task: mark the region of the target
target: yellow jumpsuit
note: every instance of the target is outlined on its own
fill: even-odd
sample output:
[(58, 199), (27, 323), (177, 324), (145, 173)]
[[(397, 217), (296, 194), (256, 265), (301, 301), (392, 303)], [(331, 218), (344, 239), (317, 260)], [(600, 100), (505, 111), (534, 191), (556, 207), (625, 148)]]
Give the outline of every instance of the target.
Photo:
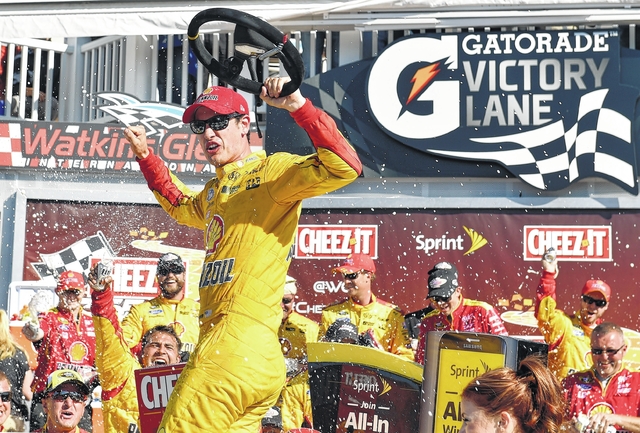
[(308, 370), (304, 372), (290, 379), (282, 391), (279, 401), (282, 416), (284, 433), (294, 429), (301, 428), (305, 421), (312, 426), (312, 407), (310, 393)]
[(118, 433), (131, 431), (130, 426), (134, 425), (138, 432), (139, 412), (134, 371), (141, 368), (140, 363), (132, 353), (122, 335), (120, 326), (113, 303), (113, 290), (92, 291), (92, 302), (91, 309), (96, 337), (96, 363), (102, 389), (102, 405), (105, 433)]
[(307, 342), (318, 342), (318, 337), (319, 325), (312, 320), (294, 311), (292, 311), (285, 322), (280, 327), (278, 333), (285, 357), (299, 359), (306, 358), (307, 352)]
[(158, 325), (168, 325), (173, 327), (182, 343), (182, 350), (192, 352), (198, 340), (199, 328), (199, 303), (191, 298), (185, 298), (179, 301), (160, 296), (132, 306), (129, 313), (122, 321), (123, 336), (131, 348), (138, 346), (143, 335), (149, 330)]
[(403, 312), (396, 306), (378, 299), (372, 293), (372, 302), (365, 306), (354, 303), (350, 298), (331, 304), (323, 309), (319, 336), (324, 337), (329, 326), (339, 318), (348, 317), (358, 328), (358, 332), (361, 333), (371, 329), (376, 340), (385, 351), (399, 355), (413, 361), (414, 357), (408, 332), (405, 325)]
[(141, 170), (161, 206), (180, 223), (204, 230), (206, 255), (200, 282), (201, 326), (199, 341), (174, 388), (158, 432), (162, 433), (187, 432), (257, 432), (265, 412), (276, 403), (285, 381), (285, 367), (277, 332), (282, 318), (281, 302), (286, 274), (290, 263), (292, 246), (303, 199), (323, 194), (347, 185), (357, 178), (362, 168), (355, 151), (338, 131), (333, 119), (307, 101), (305, 105), (290, 115), (306, 131), (317, 150), (316, 154), (302, 156), (285, 153), (277, 153), (268, 157), (264, 152), (256, 152), (243, 159), (216, 169), (216, 178), (209, 181), (200, 193), (192, 192), (171, 173), (154, 153), (139, 161)]
[[(308, 378), (308, 374), (306, 371), (288, 380), (282, 392), (278, 405), (281, 409), (281, 413), (283, 421), (283, 428), (285, 432), (295, 428), (300, 428), (305, 420), (311, 424), (312, 420), (311, 405)], [(307, 342), (317, 342), (319, 326), (316, 322), (298, 313), (293, 311), (279, 329), (279, 336), (285, 357), (297, 359), (307, 359)]]

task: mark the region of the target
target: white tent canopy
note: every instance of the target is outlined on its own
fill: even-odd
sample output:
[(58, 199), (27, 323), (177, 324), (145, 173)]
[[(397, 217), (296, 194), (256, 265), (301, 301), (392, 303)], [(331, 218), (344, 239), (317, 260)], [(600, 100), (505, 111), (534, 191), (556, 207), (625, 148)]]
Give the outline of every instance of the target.
[[(262, 18), (284, 31), (297, 30), (387, 30), (413, 28), (444, 28), (472, 26), (557, 25), (565, 23), (586, 24), (624, 24), (640, 22), (640, 4), (633, 0), (564, 0), (560, 1), (524, 0), (431, 0), (416, 0), (386, 1), (376, 0), (267, 2), (263, 1), (224, 1), (174, 2), (150, 1), (112, 2), (92, 0), (86, 1), (28, 1), (12, 2), (4, 0), (0, 9), (0, 39), (15, 38), (43, 38), (84, 37), (168, 34), (184, 34), (192, 17), (201, 10), (216, 7), (232, 7)], [(232, 24), (217, 22), (204, 25), (200, 31), (231, 30)]]

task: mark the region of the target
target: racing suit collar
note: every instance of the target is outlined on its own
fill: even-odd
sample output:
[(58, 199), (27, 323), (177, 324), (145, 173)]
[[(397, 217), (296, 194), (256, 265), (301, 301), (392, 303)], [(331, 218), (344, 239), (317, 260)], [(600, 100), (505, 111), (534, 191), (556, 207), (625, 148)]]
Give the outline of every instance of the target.
[(364, 306), (353, 301), (354, 300), (350, 297), (349, 296), (348, 301), (351, 307), (355, 309), (360, 309), (365, 308), (376, 303), (377, 303), (377, 298), (375, 294), (371, 293), (371, 302), (365, 306)]
[(241, 160), (226, 164), (222, 167), (216, 168), (216, 174), (219, 179), (223, 178), (227, 174), (237, 170), (247, 164), (257, 160), (261, 160), (266, 158), (266, 151), (260, 150), (261, 151), (254, 152), (249, 155)]

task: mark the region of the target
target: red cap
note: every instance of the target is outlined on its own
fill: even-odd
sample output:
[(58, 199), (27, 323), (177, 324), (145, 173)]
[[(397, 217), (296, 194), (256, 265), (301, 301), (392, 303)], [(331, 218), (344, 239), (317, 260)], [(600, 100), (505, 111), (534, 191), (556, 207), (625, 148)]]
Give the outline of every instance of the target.
[(58, 279), (58, 283), (56, 291), (75, 290), (83, 290), (85, 287), (85, 282), (83, 274), (75, 271), (64, 271), (59, 275)]
[(588, 280), (585, 284), (582, 290), (582, 295), (588, 295), (589, 293), (598, 292), (602, 294), (607, 302), (609, 302), (611, 294), (611, 290), (608, 284), (601, 280)]
[(357, 272), (363, 270), (375, 273), (376, 269), (375, 265), (372, 259), (368, 255), (364, 254), (350, 254), (340, 266), (333, 269), (333, 272), (348, 273), (352, 273)]
[(236, 113), (247, 115), (249, 112), (248, 104), (245, 98), (240, 94), (229, 88), (221, 86), (213, 86), (204, 90), (198, 97), (194, 103), (185, 110), (182, 117), (183, 123), (190, 123), (195, 117), (196, 110), (201, 107), (205, 107), (221, 115)]

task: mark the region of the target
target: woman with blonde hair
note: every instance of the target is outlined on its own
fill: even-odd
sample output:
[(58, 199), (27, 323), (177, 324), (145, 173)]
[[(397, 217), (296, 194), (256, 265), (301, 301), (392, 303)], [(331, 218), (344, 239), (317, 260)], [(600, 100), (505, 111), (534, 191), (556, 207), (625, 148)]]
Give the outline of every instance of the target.
[(463, 391), (461, 407), (463, 423), (460, 433), (556, 433), (560, 431), (566, 404), (563, 395), (561, 386), (539, 357), (530, 356), (521, 361), (517, 370), (504, 367), (490, 371), (472, 380)]
[(8, 427), (11, 420), (5, 424), (6, 431), (24, 431), (24, 424), (28, 419), (28, 402), (32, 397), (32, 393), (30, 388), (33, 377), (33, 373), (30, 369), (28, 359), (26, 353), (15, 341), (10, 331), (8, 315), (5, 310), (0, 309), (0, 370), (6, 375), (10, 382), (12, 391), (11, 401), (12, 411), (11, 415), (15, 422), (15, 426)]

